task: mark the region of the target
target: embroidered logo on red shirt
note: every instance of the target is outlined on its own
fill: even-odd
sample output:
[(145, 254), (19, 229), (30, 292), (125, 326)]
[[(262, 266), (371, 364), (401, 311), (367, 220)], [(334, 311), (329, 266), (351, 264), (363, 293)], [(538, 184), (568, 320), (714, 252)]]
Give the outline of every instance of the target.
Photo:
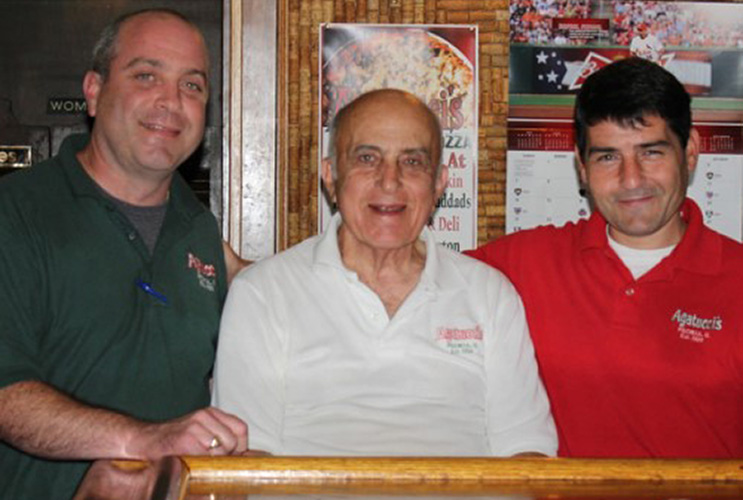
[(462, 328), (440, 327), (436, 329), (436, 342), (451, 354), (475, 354), (480, 352), (483, 339), (483, 332), (479, 324), (469, 328)]
[(723, 321), (721, 317), (717, 316), (710, 318), (706, 318), (677, 309), (671, 318), (672, 322), (676, 322), (678, 326), (679, 337), (684, 340), (688, 340), (697, 343), (702, 343), (711, 338), (712, 332), (717, 331), (721, 331), (723, 327)]
[(187, 256), (188, 261), (187, 265), (189, 269), (195, 269), (200, 286), (212, 292), (215, 292), (216, 280), (216, 270), (214, 265), (204, 263), (196, 256), (189, 252)]

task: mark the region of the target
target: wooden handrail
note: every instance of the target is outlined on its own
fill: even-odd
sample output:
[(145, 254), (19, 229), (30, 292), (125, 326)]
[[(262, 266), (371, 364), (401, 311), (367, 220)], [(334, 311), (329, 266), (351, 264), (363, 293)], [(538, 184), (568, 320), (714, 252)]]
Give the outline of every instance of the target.
[(659, 460), (585, 459), (410, 458), (230, 457), (170, 457), (156, 462), (98, 461), (88, 471), (75, 496), (75, 500), (177, 500), (208, 497), (214, 499), (241, 497), (248, 495), (334, 495), (338, 498), (379, 500), (380, 496), (417, 496), (428, 494), (446, 500), (445, 496), (513, 496), (537, 499), (583, 498), (624, 500), (642, 498), (680, 498), (743, 499), (743, 460)]
[(743, 485), (743, 460), (629, 459), (498, 458), (396, 458), (288, 457), (183, 457), (191, 483), (202, 481), (217, 482), (226, 481), (259, 484), (323, 483), (365, 486), (384, 483), (441, 485), (451, 483), (488, 484), (561, 482), (576, 483), (638, 482), (647, 483), (689, 482)]

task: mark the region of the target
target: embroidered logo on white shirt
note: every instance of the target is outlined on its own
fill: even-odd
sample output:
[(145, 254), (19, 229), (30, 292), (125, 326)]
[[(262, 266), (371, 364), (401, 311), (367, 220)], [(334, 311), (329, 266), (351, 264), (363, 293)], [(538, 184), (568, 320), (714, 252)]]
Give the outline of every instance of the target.
[(684, 340), (688, 340), (697, 343), (702, 343), (711, 338), (711, 332), (716, 331), (721, 331), (723, 327), (723, 321), (721, 317), (717, 316), (710, 318), (705, 318), (677, 309), (671, 318), (672, 322), (676, 322), (678, 326), (679, 337)]
[(436, 331), (436, 341), (440, 346), (451, 354), (459, 355), (460, 354), (480, 354), (483, 338), (483, 333), (482, 329), (479, 325), (475, 325), (470, 328), (439, 327)]

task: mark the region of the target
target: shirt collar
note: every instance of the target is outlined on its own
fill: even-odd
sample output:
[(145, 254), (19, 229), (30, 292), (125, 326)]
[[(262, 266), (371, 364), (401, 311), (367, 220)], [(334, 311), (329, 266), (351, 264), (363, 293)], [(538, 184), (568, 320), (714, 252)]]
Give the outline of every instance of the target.
[[(90, 140), (89, 134), (75, 134), (66, 138), (60, 147), (59, 158), (73, 193), (77, 196), (86, 196), (94, 198), (106, 205), (113, 206), (113, 202), (104, 196), (95, 182), (87, 173), (77, 158), (77, 153), (83, 150)], [(170, 188), (170, 205), (178, 213), (189, 219), (203, 212), (204, 208), (193, 193), (191, 189), (182, 178), (179, 173), (175, 171)]]
[[(454, 280), (460, 285), (462, 280), (461, 275), (443, 272), (447, 268), (441, 265), (441, 250), (431, 230), (425, 225), (421, 234), (421, 238), (424, 242), (426, 247), (426, 260), (419, 284), (423, 289), (432, 291), (447, 286)], [(313, 259), (313, 266), (326, 265), (333, 267), (348, 275), (356, 277), (356, 273), (346, 268), (343, 264), (339, 248), (337, 235), (342, 221), (341, 215), (338, 211), (332, 218), (329, 225), (320, 238), (314, 250)]]
[(313, 266), (326, 265), (340, 269), (346, 273), (355, 274), (350, 271), (343, 265), (338, 244), (338, 239), (337, 234), (342, 221), (339, 211), (333, 215), (328, 226), (324, 232), (319, 236), (319, 240), (314, 249), (313, 258)]
[[(705, 227), (701, 211), (695, 202), (687, 197), (681, 205), (681, 213), (683, 220), (688, 224), (682, 239), (673, 251), (663, 262), (667, 262), (671, 269), (682, 268), (692, 272), (703, 274), (716, 274), (720, 270), (722, 249), (721, 235)], [(609, 247), (606, 232), (606, 219), (595, 209), (588, 222), (582, 226), (580, 237), (580, 250), (598, 249), (613, 252)]]
[(87, 196), (99, 199), (105, 199), (101, 194), (98, 187), (93, 180), (86, 172), (77, 157), (78, 153), (83, 150), (90, 140), (89, 134), (75, 134), (67, 137), (63, 141), (59, 151), (58, 156), (67, 179), (70, 184), (72, 192), (77, 196)]
[(692, 272), (711, 275), (719, 273), (722, 265), (722, 235), (707, 228), (704, 224), (702, 212), (694, 201), (687, 198), (682, 206), (682, 216), (687, 223), (687, 229), (681, 241), (670, 257), (674, 258), (675, 264)]

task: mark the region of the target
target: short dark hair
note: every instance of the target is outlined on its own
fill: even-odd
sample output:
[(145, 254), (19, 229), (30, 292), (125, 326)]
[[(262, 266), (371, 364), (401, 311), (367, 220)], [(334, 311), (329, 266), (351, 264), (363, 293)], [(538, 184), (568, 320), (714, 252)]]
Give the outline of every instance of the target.
[(116, 54), (119, 33), (122, 26), (128, 21), (141, 15), (150, 14), (156, 14), (172, 16), (184, 22), (200, 32), (198, 26), (180, 12), (171, 9), (163, 8), (151, 8), (136, 11), (122, 15), (116, 19), (104, 28), (98, 38), (94, 46), (91, 67), (92, 71), (96, 72), (105, 80), (107, 79), (110, 71), (111, 62)]
[(585, 160), (587, 137), (587, 131), (589, 127), (603, 121), (611, 121), (623, 126), (643, 125), (645, 116), (657, 116), (664, 119), (681, 143), (682, 148), (686, 148), (691, 128), (691, 98), (682, 85), (673, 74), (655, 63), (636, 57), (631, 57), (611, 64), (601, 69), (587, 78), (576, 97), (574, 115), (575, 141), (581, 158)]

